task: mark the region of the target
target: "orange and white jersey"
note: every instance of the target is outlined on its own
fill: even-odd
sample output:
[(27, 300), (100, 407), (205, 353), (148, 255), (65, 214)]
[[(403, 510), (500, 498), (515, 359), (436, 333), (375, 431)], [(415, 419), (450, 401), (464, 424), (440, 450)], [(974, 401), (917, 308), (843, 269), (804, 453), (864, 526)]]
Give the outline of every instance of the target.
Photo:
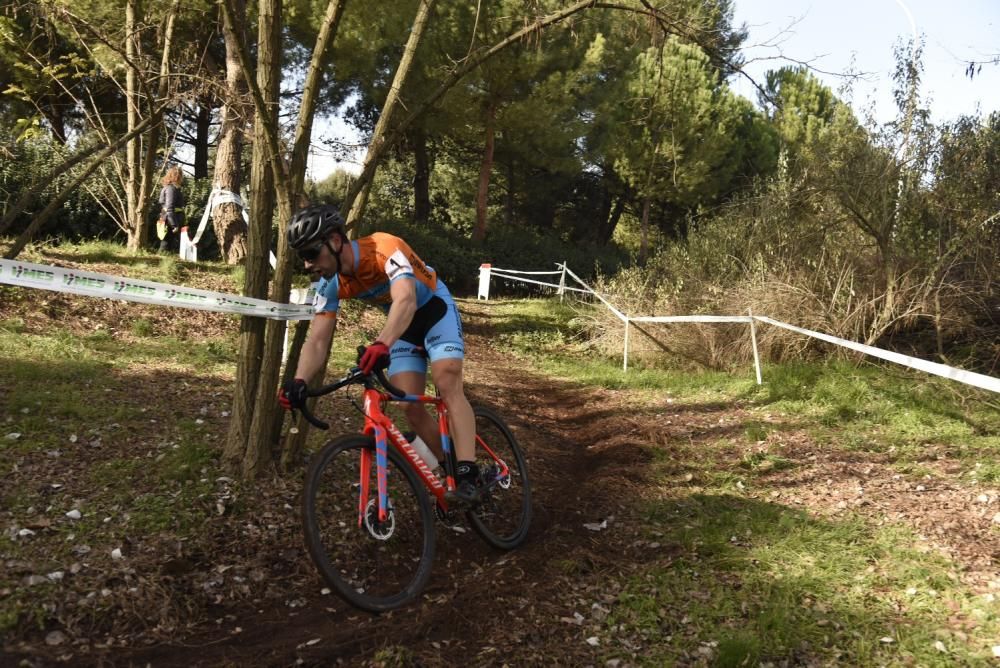
[(315, 305), (317, 313), (337, 313), (341, 299), (356, 298), (367, 301), (388, 310), (391, 301), (390, 286), (392, 282), (405, 278), (414, 279), (418, 308), (424, 305), (434, 296), (439, 284), (436, 272), (424, 263), (405, 241), (390, 234), (378, 232), (350, 242), (354, 251), (354, 275), (337, 274), (330, 279), (321, 279), (317, 287)]

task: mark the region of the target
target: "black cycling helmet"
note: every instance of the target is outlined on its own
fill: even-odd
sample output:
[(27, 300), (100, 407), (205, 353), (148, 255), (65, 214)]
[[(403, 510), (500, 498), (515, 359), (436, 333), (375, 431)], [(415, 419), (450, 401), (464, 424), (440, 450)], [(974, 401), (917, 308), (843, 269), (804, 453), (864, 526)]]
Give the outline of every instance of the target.
[(296, 250), (328, 239), (331, 233), (336, 231), (346, 238), (345, 223), (337, 208), (331, 205), (313, 205), (300, 210), (294, 214), (287, 228), (287, 238), (290, 246)]

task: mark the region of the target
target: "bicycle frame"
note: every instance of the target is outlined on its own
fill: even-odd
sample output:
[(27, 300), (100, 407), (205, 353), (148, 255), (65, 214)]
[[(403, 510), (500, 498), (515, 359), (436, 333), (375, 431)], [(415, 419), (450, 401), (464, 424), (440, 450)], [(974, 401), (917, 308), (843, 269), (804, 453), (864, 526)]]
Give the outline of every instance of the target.
[[(453, 456), (447, 407), (441, 398), (422, 394), (398, 397), (372, 388), (366, 388), (363, 395), (363, 411), (365, 416), (363, 434), (374, 438), (377, 489), (378, 519), (381, 523), (388, 519), (388, 489), (386, 472), (389, 442), (403, 456), (418, 473), (428, 491), (443, 511), (449, 510), (444, 493), (455, 488)], [(387, 402), (432, 404), (437, 411), (439, 432), (444, 453), (445, 484), (443, 484), (382, 409)], [(364, 448), (361, 452), (358, 516), (359, 527), (363, 524), (370, 496), (369, 481), (372, 453)], [(491, 456), (500, 467), (499, 479), (509, 475), (507, 464), (476, 434), (476, 444)]]

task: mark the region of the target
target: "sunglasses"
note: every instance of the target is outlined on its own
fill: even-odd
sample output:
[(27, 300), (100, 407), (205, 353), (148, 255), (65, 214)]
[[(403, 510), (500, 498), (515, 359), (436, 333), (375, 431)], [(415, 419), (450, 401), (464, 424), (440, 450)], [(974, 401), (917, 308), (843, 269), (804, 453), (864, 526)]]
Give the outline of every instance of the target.
[(312, 262), (316, 260), (322, 251), (324, 244), (320, 243), (315, 245), (302, 248), (297, 250), (297, 253), (301, 260), (308, 262)]

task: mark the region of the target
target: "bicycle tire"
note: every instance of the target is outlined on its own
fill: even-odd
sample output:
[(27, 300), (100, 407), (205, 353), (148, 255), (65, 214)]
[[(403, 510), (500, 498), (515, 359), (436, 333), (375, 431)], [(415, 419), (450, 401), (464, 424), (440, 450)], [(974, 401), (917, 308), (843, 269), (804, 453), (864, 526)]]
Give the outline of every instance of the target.
[[(480, 505), (465, 513), (470, 525), (487, 543), (499, 549), (510, 550), (521, 544), (527, 536), (531, 519), (531, 489), (525, 457), (511, 430), (499, 414), (489, 408), (478, 406), (474, 408), (477, 438), (481, 438), (506, 464), (510, 473), (504, 481), (498, 480), (495, 462), (482, 447), (477, 447), (477, 459), (480, 467), (483, 490)], [(501, 482), (508, 483), (506, 487)]]
[[(389, 522), (377, 523), (377, 489), (373, 439), (360, 435), (348, 435), (329, 442), (311, 460), (303, 491), (302, 516), (307, 549), (322, 577), (336, 593), (353, 606), (370, 612), (381, 613), (401, 607), (419, 597), (431, 574), (435, 548), (434, 515), (425, 488), (412, 469), (390, 445), (388, 452), (387, 473), (391, 511)], [(372, 451), (368, 509), (372, 513), (358, 526), (360, 457), (363, 448)]]

